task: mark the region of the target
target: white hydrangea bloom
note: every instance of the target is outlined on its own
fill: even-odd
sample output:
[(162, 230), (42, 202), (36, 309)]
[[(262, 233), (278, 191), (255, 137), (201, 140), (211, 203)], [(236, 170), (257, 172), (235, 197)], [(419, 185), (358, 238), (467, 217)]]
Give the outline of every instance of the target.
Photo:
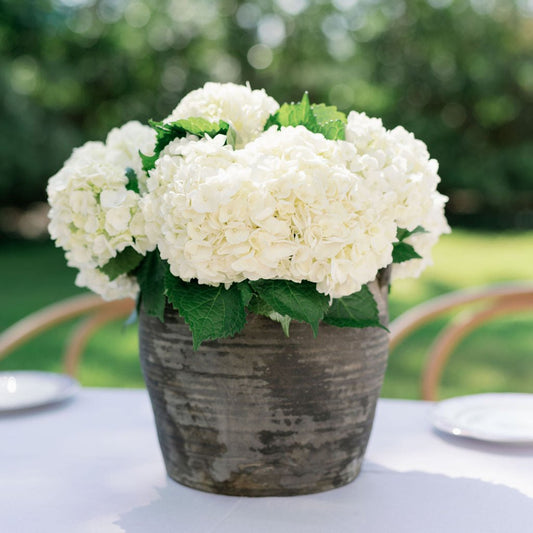
[(142, 168), (142, 162), (139, 155), (139, 151), (146, 155), (152, 155), (154, 150), (156, 135), (155, 130), (136, 121), (130, 121), (119, 128), (115, 128), (110, 131), (106, 139), (106, 161), (124, 169), (128, 167), (132, 168), (135, 172), (138, 178), (141, 192), (146, 192), (146, 174)]
[[(141, 254), (156, 246), (146, 238), (142, 213), (139, 208), (139, 195), (126, 187), (128, 180), (125, 174), (126, 167), (137, 169), (141, 165), (136, 142), (141, 142), (144, 149), (150, 148), (149, 137), (154, 138), (145, 131), (151, 129), (131, 122), (121, 128), (113, 130), (108, 137), (106, 144), (99, 142), (89, 142), (74, 151), (61, 170), (49, 180), (47, 191), (50, 207), (49, 231), (56, 244), (65, 250), (68, 264), (82, 271), (78, 277), (78, 282), (107, 297), (130, 296), (132, 292), (132, 282), (123, 280), (110, 281), (97, 270), (127, 247), (132, 247)], [(105, 279), (110, 286), (106, 289)]]
[(352, 161), (351, 169), (361, 174), (391, 211), (395, 222), (399, 228), (412, 230), (421, 225), (428, 233), (417, 233), (405, 241), (413, 246), (422, 259), (415, 259), (393, 266), (393, 278), (416, 276), (431, 262), (431, 249), (441, 234), (450, 232), (444, 216), (444, 205), (447, 199), (436, 191), (439, 181), (437, 161), (430, 159), (426, 145), (400, 126), (390, 131), (384, 128), (380, 119), (370, 118), (363, 113), (351, 112), (348, 117), (345, 139), (356, 147), (359, 157)]
[(442, 234), (450, 233), (450, 228), (446, 220), (444, 213), (444, 206), (448, 198), (435, 191), (431, 197), (432, 206), (425, 214), (424, 218), (420, 220), (419, 225), (425, 229), (428, 233), (416, 233), (404, 240), (413, 246), (417, 252), (421, 257), (421, 259), (412, 259), (408, 261), (394, 265), (392, 272), (392, 279), (399, 279), (411, 277), (418, 277), (425, 268), (433, 264), (431, 254), (432, 249), (439, 239)]
[(347, 167), (357, 153), (350, 143), (331, 141), (300, 126), (295, 128), (271, 129), (239, 151), (224, 145), (224, 136), (192, 142), (174, 141), (158, 162), (148, 181), (149, 193), (142, 202), (149, 238), (157, 241), (162, 257), (168, 260), (173, 274), (187, 281), (194, 278), (205, 284), (231, 283), (249, 279), (286, 279), (298, 282), (304, 280), (315, 282), (319, 291), (334, 297), (340, 297), (358, 291), (362, 285), (375, 277), (377, 270), (390, 263), (396, 228), (393, 218), (361, 177)]
[(211, 121), (223, 120), (229, 123), (235, 130), (237, 134), (237, 149), (242, 147), (260, 135), (269, 116), (279, 108), (279, 104), (263, 90), (252, 90), (248, 84), (244, 86), (231, 83), (220, 83), (208, 82), (201, 88), (187, 94), (164, 122), (169, 122), (192, 117), (201, 117)]
[(81, 287), (86, 287), (98, 294), (104, 299), (109, 301), (124, 298), (136, 298), (139, 291), (139, 287), (134, 277), (125, 275), (121, 275), (112, 281), (104, 274), (95, 268), (89, 267), (82, 267), (76, 277), (75, 284)]

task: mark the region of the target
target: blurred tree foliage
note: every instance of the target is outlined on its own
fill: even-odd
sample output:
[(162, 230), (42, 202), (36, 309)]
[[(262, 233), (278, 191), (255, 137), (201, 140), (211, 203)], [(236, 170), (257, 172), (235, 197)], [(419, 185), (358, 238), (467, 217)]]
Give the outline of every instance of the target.
[(451, 214), (486, 213), (491, 220), (501, 213), (513, 213), (515, 223), (533, 227), (533, 152), (531, 128), (533, 121), (533, 4), (528, 0), (263, 0), (245, 2), (241, 0), (2, 0), (0, 7), (0, 131), (0, 192), (2, 205), (22, 205), (45, 198), (46, 179), (58, 170), (73, 148), (90, 139), (103, 139), (109, 129), (130, 120), (166, 117), (184, 94), (208, 81), (250, 82), (253, 88), (263, 87), (280, 101), (300, 99), (303, 90), (309, 90), (312, 101), (327, 101), (346, 111), (354, 109), (382, 118), (388, 128), (400, 123), (424, 140), (441, 165), (442, 191), (450, 195)]

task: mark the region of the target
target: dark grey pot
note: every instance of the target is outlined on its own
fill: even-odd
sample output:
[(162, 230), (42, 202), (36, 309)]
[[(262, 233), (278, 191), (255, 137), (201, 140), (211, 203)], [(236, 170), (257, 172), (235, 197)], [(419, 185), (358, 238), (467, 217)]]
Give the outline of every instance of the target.
[[(193, 351), (189, 328), (172, 308), (166, 308), (164, 324), (141, 311), (139, 336), (141, 364), (154, 411), (158, 436), (168, 475), (181, 484), (204, 491), (234, 495), (255, 496), (296, 495), (324, 491), (347, 484), (358, 475), (371, 430), (375, 408), (383, 380), (388, 354), (388, 333), (380, 328), (338, 328), (321, 323), (318, 336), (314, 339), (309, 325), (292, 321), (290, 328), (290, 338), (285, 337), (279, 324), (261, 316), (250, 315), (244, 330), (233, 338), (204, 342), (198, 351)], [(384, 271), (370, 287), (379, 305), (382, 322), (387, 323), (388, 271)]]

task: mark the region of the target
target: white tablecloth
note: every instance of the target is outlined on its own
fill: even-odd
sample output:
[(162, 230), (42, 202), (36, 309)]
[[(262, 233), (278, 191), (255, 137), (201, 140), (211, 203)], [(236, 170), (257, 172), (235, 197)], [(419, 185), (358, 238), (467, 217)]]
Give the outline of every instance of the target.
[(443, 436), (433, 431), (427, 417), (432, 404), (410, 401), (380, 400), (376, 419), (362, 474), (348, 486), (320, 494), (281, 498), (241, 498), (207, 494), (181, 486), (166, 477), (159, 449), (147, 394), (142, 390), (84, 389), (73, 401), (51, 408), (0, 416), (0, 533), (109, 533), (113, 532), (182, 533), (300, 533), (372, 532), (381, 533), (463, 533), (527, 533), (533, 530), (533, 447), (494, 445)]

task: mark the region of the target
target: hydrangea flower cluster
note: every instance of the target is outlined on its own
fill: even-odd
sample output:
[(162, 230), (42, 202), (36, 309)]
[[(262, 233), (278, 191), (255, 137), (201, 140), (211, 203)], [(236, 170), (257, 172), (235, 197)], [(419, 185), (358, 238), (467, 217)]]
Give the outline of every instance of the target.
[[(315, 291), (330, 301), (356, 294), (386, 266), (393, 264), (393, 277), (417, 276), (431, 261), (431, 249), (441, 234), (449, 231), (444, 215), (445, 197), (438, 193), (438, 163), (430, 158), (425, 144), (401, 127), (388, 131), (380, 120), (352, 111), (347, 117), (330, 106), (310, 105), (306, 95), (300, 103), (280, 105), (262, 90), (231, 84), (210, 83), (184, 97), (169, 117), (151, 127), (132, 122), (110, 132), (105, 143), (90, 142), (77, 150), (48, 184), (51, 235), (66, 252), (68, 264), (80, 270), (77, 282), (110, 299), (135, 295), (139, 283), (154, 276), (152, 254), (182, 284), (230, 289), (248, 282), (246, 303), (258, 295), (260, 280), (281, 280), (298, 284), (312, 283)], [(170, 290), (161, 287), (163, 304), (156, 304), (159, 313)], [(273, 309), (270, 315), (280, 316), (280, 309)]]
[(351, 143), (330, 140), (301, 126), (272, 128), (239, 151), (226, 145), (224, 136), (192, 142), (175, 141), (168, 146), (149, 178), (149, 193), (142, 201), (149, 239), (157, 242), (162, 258), (168, 260), (172, 274), (186, 281), (197, 279), (200, 284), (228, 284), (248, 279), (285, 279), (297, 282), (307, 280), (317, 284), (318, 291), (333, 297), (342, 297), (358, 291), (362, 285), (375, 277), (378, 269), (392, 262), (392, 244), (397, 233), (393, 215), (383, 202), (376, 202), (376, 194), (366, 181), (350, 170), (349, 165), (358, 155)]
[(80, 270), (76, 283), (80, 286), (85, 286), (107, 299), (116, 299), (124, 297), (136, 297), (138, 286), (135, 278), (124, 274), (111, 281), (99, 268), (129, 246), (142, 254), (155, 246), (144, 236), (144, 221), (140, 205), (140, 194), (127, 188), (128, 180), (125, 170), (129, 168), (141, 175), (142, 165), (138, 150), (149, 151), (153, 149), (155, 134), (152, 129), (137, 122), (130, 122), (118, 129), (114, 129), (109, 133), (105, 142), (89, 142), (74, 151), (61, 170), (49, 180), (47, 191), (50, 207), (50, 218), (49, 231), (56, 244), (65, 250), (68, 265)]
[(359, 156), (351, 161), (350, 169), (361, 175), (378, 196), (392, 216), (397, 227), (412, 231), (418, 227), (424, 228), (425, 232), (417, 232), (406, 238), (405, 242), (413, 246), (420, 258), (414, 258), (394, 265), (392, 272), (393, 279), (416, 277), (431, 263), (431, 250), (443, 233), (448, 233), (450, 229), (444, 215), (444, 208), (447, 198), (437, 191), (437, 186), (440, 181), (437, 161), (430, 158), (426, 145), (400, 126), (390, 131), (385, 129), (380, 119), (367, 117), (364, 113), (351, 112), (348, 116), (345, 139), (356, 147)]

